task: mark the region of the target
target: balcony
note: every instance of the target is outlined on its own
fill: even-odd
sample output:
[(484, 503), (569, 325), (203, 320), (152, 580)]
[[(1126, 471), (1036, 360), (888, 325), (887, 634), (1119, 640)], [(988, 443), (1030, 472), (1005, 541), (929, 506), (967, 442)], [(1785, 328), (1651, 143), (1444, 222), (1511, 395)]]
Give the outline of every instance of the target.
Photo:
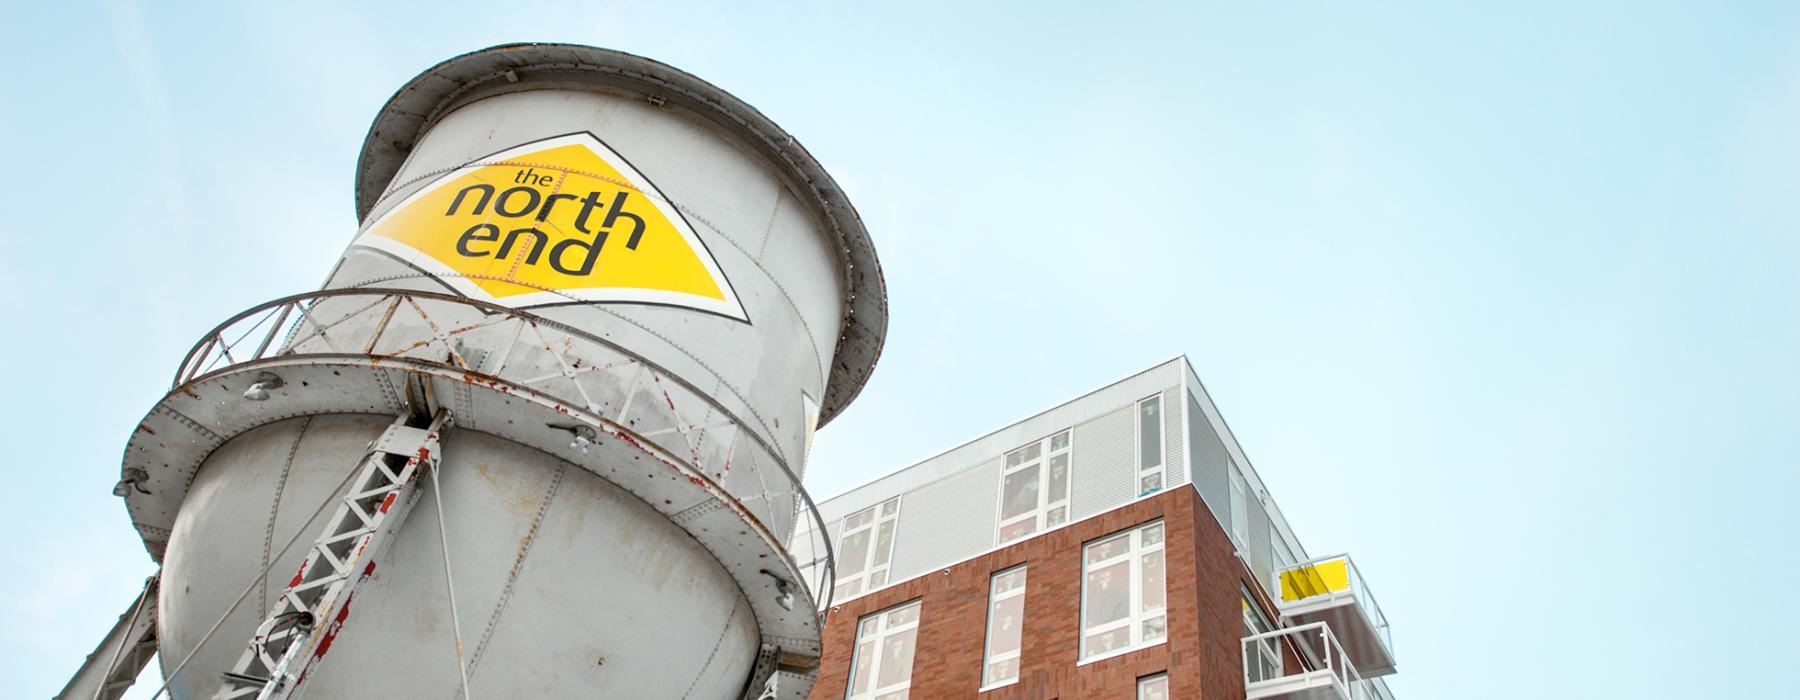
[(1296, 625), (1326, 624), (1341, 643), (1348, 660), (1366, 677), (1372, 678), (1395, 673), (1395, 665), (1388, 622), (1353, 562), (1347, 554), (1314, 559), (1276, 571), (1277, 605), (1284, 619)]
[(1279, 700), (1377, 700), (1369, 685), (1359, 674), (1329, 625), (1319, 622), (1250, 636), (1242, 640), (1243, 647), (1246, 696), (1248, 700), (1274, 699)]

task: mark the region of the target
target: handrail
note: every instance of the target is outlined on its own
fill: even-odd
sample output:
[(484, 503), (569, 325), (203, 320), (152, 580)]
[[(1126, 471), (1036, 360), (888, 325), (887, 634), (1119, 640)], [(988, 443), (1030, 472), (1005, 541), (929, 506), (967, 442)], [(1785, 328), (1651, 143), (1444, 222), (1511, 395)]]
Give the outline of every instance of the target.
[[(822, 612), (831, 609), (836, 558), (820, 512), (777, 446), (764, 437), (769, 426), (751, 422), (690, 382), (624, 346), (565, 323), (488, 302), (438, 292), (385, 288), (346, 288), (289, 295), (253, 306), (217, 325), (190, 349), (179, 366), (170, 393), (242, 365), (270, 358), (328, 356), (402, 360), (453, 368), (480, 383), (504, 383), (587, 408), (604, 420), (621, 425), (651, 419), (664, 421), (667, 427), (635, 433), (674, 455), (686, 453), (702, 476), (722, 482), (731, 474), (734, 456), (746, 457), (763, 492), (741, 500), (780, 504), (785, 494), (794, 497), (790, 519), (803, 514), (810, 520), (807, 557), (822, 580), (810, 586)], [(616, 418), (575, 377), (616, 369), (631, 372), (631, 382), (596, 387), (596, 391), (624, 390)], [(463, 355), (473, 349), (452, 340), (492, 334), (499, 362), (470, 361)], [(707, 430), (731, 428), (731, 436), (712, 468), (703, 463), (720, 450), (716, 441), (704, 455)], [(701, 420), (685, 420), (677, 401), (705, 409)], [(519, 365), (549, 369), (552, 373), (532, 378), (519, 377)], [(575, 395), (559, 394), (544, 383), (566, 378)], [(773, 464), (780, 472), (775, 479), (762, 478), (763, 463)], [(325, 301), (351, 301), (347, 309), (321, 309)], [(660, 394), (660, 400), (633, 401), (639, 392)], [(396, 333), (394, 325), (415, 322), (410, 334)], [(544, 335), (545, 329), (566, 336), (553, 343)], [(441, 358), (416, 354), (426, 349), (442, 350)], [(730, 395), (747, 408), (749, 403), (734, 392)], [(782, 547), (792, 547), (791, 532)]]
[(1274, 597), (1279, 601), (1283, 596), (1284, 590), (1282, 586), (1283, 575), (1290, 572), (1302, 570), (1322, 564), (1342, 560), (1346, 563), (1349, 581), (1349, 591), (1368, 614), (1388, 652), (1392, 653), (1391, 633), (1388, 622), (1375, 596), (1363, 577), (1353, 558), (1346, 553), (1317, 557), (1273, 571)]
[[(171, 387), (171, 391), (208, 373), (197, 373), (188, 377), (189, 365), (202, 348), (223, 339), (223, 332), (247, 318), (274, 308), (309, 300), (315, 301), (335, 297), (362, 296), (397, 296), (446, 301), (480, 309), (486, 312), (516, 316), (538, 325), (549, 327), (606, 347), (662, 371), (667, 377), (713, 405), (715, 409), (744, 425), (750, 424), (727, 409), (724, 405), (684, 379), (665, 370), (644, 356), (617, 343), (591, 334), (576, 327), (531, 313), (472, 298), (431, 291), (390, 288), (361, 287), (328, 289), (290, 295), (267, 301), (240, 312), (217, 325), (192, 347), (178, 367), (177, 376)], [(781, 454), (777, 448), (765, 442), (759, 434), (752, 432), (751, 436), (773, 453)], [(270, 327), (270, 337), (280, 327), (282, 318)], [(258, 349), (258, 357), (271, 345), (265, 342)], [(758, 422), (765, 431), (769, 428)], [(738, 400), (748, 403), (739, 395)]]
[[(1261, 633), (1242, 638), (1244, 680), (1248, 695), (1253, 698), (1261, 697), (1254, 692), (1260, 688), (1284, 685), (1296, 676), (1313, 676), (1321, 671), (1329, 675), (1332, 683), (1344, 697), (1354, 700), (1361, 700), (1366, 696), (1363, 680), (1328, 624), (1321, 622), (1307, 624)], [(1253, 646), (1282, 637), (1292, 638), (1297, 645), (1305, 646), (1315, 638), (1319, 646), (1314, 651), (1318, 658), (1318, 667), (1311, 669), (1282, 670), (1279, 675), (1260, 679), (1252, 679), (1250, 663)]]

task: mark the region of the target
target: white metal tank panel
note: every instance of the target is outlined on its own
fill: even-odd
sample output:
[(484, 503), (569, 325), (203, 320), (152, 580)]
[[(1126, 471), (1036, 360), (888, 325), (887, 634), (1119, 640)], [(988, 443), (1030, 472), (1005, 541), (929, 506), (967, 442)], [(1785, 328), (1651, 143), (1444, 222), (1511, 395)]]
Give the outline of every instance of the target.
[[(737, 584), (693, 538), (637, 498), (562, 459), (478, 432), (460, 429), (445, 436), (442, 476), (445, 524), (473, 697), (594, 698), (734, 698), (739, 694), (758, 651), (756, 624)], [(269, 582), (248, 596), (170, 686), (176, 698), (208, 698), (268, 607), (299, 563), (319, 524), (308, 522), (320, 503), (332, 501), (342, 477), (390, 420), (382, 416), (337, 415), (285, 420), (246, 432), (218, 448), (199, 470), (174, 526), (164, 561), (160, 627), (164, 673), (185, 657), (244, 587), (272, 558)], [(357, 591), (343, 630), (304, 687), (311, 697), (458, 697), (458, 672), (434, 498), (427, 493), (371, 577)], [(300, 540), (284, 552), (279, 549), (298, 531)]]
[[(591, 134), (635, 168), (691, 225), (743, 306), (748, 322), (678, 306), (632, 303), (573, 304), (530, 308), (533, 313), (589, 330), (628, 347), (695, 384), (747, 402), (757, 428), (781, 450), (796, 473), (801, 472), (805, 422), (799, 392), (821, 397), (841, 330), (842, 298), (834, 252), (820, 223), (807, 214), (772, 165), (748, 154), (744, 146), (682, 111), (656, 107), (629, 96), (604, 92), (539, 89), (483, 98), (446, 114), (419, 140), (387, 192), (365, 218), (365, 228), (446, 173), (470, 164), (511, 160), (528, 165), (530, 156), (496, 160), (493, 155), (569, 134)], [(430, 275), (384, 251), (354, 245), (326, 287), (382, 286), (444, 291), (437, 278), (456, 276), (439, 269)], [(634, 195), (654, 197), (658, 194), (619, 188)], [(597, 206), (591, 219), (598, 222), (606, 209)], [(537, 195), (520, 191), (521, 203)], [(510, 181), (497, 183), (502, 195)]]
[(750, 106), (694, 76), (641, 57), (581, 45), (511, 44), (472, 52), (433, 66), (399, 89), (375, 118), (358, 161), (356, 203), (362, 225), (322, 289), (266, 301), (223, 321), (195, 345), (127, 445), (117, 488), (150, 555), (163, 563), (157, 605), (162, 661), (176, 697), (389, 697), (467, 694), (472, 697), (805, 698), (817, 673), (833, 560), (819, 514), (799, 482), (812, 433), (858, 395), (879, 356), (886, 328), (886, 295), (870, 237), (840, 188), (795, 139)]

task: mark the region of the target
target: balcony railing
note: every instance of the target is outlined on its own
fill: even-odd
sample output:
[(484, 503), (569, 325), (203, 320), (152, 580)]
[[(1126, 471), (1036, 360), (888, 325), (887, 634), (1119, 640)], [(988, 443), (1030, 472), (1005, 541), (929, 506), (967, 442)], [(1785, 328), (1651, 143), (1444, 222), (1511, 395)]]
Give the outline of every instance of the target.
[[(747, 404), (737, 396), (714, 397), (637, 353), (584, 330), (526, 312), (466, 298), (424, 291), (364, 288), (320, 291), (277, 299), (246, 310), (219, 325), (190, 351), (174, 379), (175, 389), (242, 365), (286, 359), (402, 361), (453, 368), (468, 380), (504, 391), (535, 393), (594, 416), (633, 441), (687, 467), (731, 494), (741, 508), (776, 533), (799, 531), (808, 534), (785, 542), (795, 567), (813, 577), (803, 587), (819, 596), (817, 609), (829, 610), (834, 561), (820, 515), (779, 449), (763, 436), (767, 427), (747, 421)], [(577, 441), (588, 439), (583, 432), (570, 433)], [(794, 528), (797, 519), (805, 519), (810, 526)]]
[(1366, 700), (1395, 700), (1395, 696), (1388, 687), (1385, 678), (1367, 678), (1362, 681), (1364, 688)]
[(1275, 571), (1273, 589), (1279, 593), (1278, 606), (1284, 617), (1300, 623), (1327, 622), (1343, 640), (1350, 656), (1370, 677), (1394, 672), (1392, 640), (1388, 622), (1374, 595), (1352, 559), (1347, 554), (1316, 558)]
[[(1242, 640), (1244, 678), (1248, 700), (1269, 698), (1285, 700), (1372, 700), (1366, 685), (1328, 624), (1320, 622), (1250, 636)], [(1281, 663), (1284, 656), (1289, 663)]]

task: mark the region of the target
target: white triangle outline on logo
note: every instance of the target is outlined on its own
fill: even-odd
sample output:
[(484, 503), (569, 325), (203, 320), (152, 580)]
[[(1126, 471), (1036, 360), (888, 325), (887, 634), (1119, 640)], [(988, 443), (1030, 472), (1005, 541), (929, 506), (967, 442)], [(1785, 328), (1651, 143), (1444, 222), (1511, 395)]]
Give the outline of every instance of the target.
[[(427, 273), (462, 294), (512, 308), (589, 303), (630, 303), (685, 307), (749, 323), (747, 313), (713, 255), (676, 206), (639, 171), (591, 132), (579, 132), (533, 141), (463, 164), (438, 176), (362, 228), (351, 246), (369, 248), (385, 252)], [(373, 233), (399, 212), (471, 171), (488, 166), (509, 165), (544, 167), (529, 162), (508, 163), (512, 158), (569, 145), (583, 146), (629, 180), (629, 186), (645, 196), (674, 227), (726, 298), (720, 299), (660, 289), (612, 286), (539, 291), (496, 298), (474, 283), (466, 273), (453, 269), (432, 256), (394, 239)]]

